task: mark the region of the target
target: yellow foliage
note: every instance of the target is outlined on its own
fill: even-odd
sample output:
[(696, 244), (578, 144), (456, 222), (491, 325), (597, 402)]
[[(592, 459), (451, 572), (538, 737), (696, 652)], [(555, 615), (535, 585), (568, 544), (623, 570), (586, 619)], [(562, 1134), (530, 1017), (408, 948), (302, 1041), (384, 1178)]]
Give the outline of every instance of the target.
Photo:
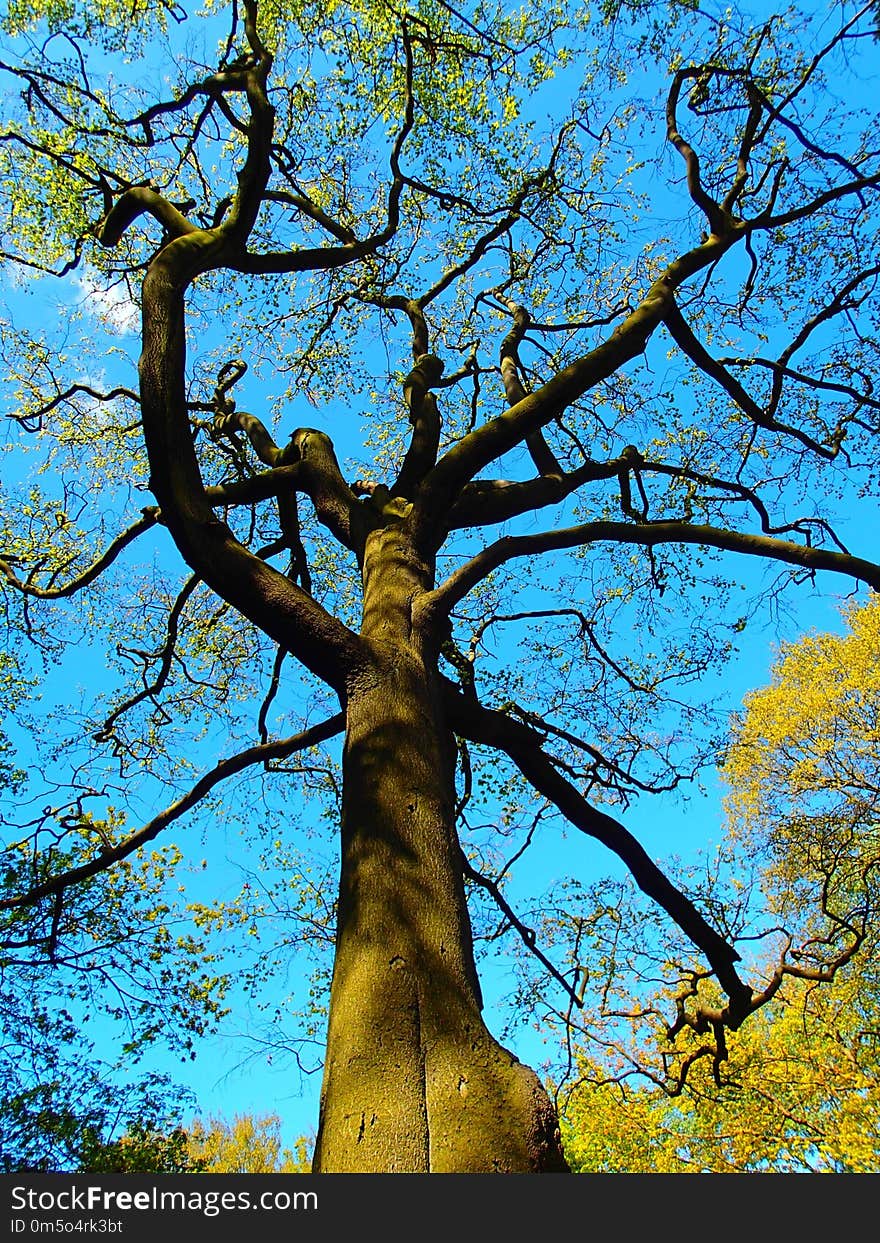
[(845, 615), (849, 630), (846, 634), (815, 633), (783, 647), (770, 684), (746, 698), (746, 710), (725, 763), (724, 776), (731, 790), (727, 802), (730, 818), (748, 825), (771, 810), (797, 811), (824, 794), (837, 802), (863, 796), (876, 783), (880, 762), (880, 597), (848, 610)]
[(730, 1042), (729, 1059), (723, 1069), (724, 1087), (714, 1083), (710, 1061), (695, 1062), (681, 1095), (671, 1096), (642, 1077), (602, 1083), (605, 1069), (585, 1056), (580, 1059), (581, 1081), (564, 1108), (563, 1125), (567, 1156), (576, 1172), (867, 1172), (880, 1170), (880, 1000), (876, 986), (869, 990), (856, 971), (830, 985), (815, 987), (794, 980), (769, 1008), (757, 1013)]
[(216, 1117), (209, 1118), (206, 1123), (196, 1122), (188, 1133), (189, 1156), (195, 1161), (203, 1162), (205, 1173), (309, 1173), (311, 1168), (305, 1137), (297, 1140), (295, 1152), (283, 1147), (280, 1134), (281, 1120), (277, 1114), (261, 1115), (236, 1115), (230, 1123)]
[(853, 606), (844, 613), (848, 628), (844, 634), (814, 633), (782, 648), (770, 685), (748, 696), (722, 774), (730, 790), (726, 802), (730, 838), (741, 850), (762, 853), (766, 897), (771, 909), (788, 917), (797, 910), (808, 920), (818, 914), (836, 921), (839, 931), (854, 912), (862, 923), (874, 897), (880, 860), (880, 605), (876, 598), (859, 607)]
[[(727, 784), (728, 857), (736, 862), (732, 884), (745, 892), (744, 875), (756, 871), (773, 918), (759, 917), (762, 934), (751, 966), (752, 978), (774, 971), (780, 946), (788, 946), (786, 963), (818, 978), (786, 977), (774, 997), (727, 1040), (727, 1059), (714, 1066), (712, 1056), (696, 1056), (705, 1037), (685, 1030), (670, 1047), (660, 1022), (616, 1063), (606, 1054), (592, 1057), (583, 1046), (578, 1053), (579, 1080), (564, 1108), (564, 1132), (569, 1160), (577, 1171), (687, 1172), (786, 1171), (861, 1172), (880, 1170), (880, 976), (878, 972), (880, 845), (880, 599), (845, 611), (845, 634), (811, 634), (782, 648), (769, 685), (751, 694), (737, 723), (722, 775)], [(654, 989), (631, 1008), (632, 1015), (657, 1016), (669, 1011), (670, 994)], [(607, 1015), (590, 1015), (586, 1029), (608, 1034)]]

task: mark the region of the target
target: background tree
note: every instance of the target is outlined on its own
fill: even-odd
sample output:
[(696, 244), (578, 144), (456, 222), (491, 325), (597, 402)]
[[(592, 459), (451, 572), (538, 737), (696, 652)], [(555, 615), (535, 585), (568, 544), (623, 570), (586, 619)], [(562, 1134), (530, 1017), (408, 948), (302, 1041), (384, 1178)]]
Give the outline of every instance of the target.
[[(225, 1012), (226, 977), (216, 970), (216, 955), (170, 905), (167, 881), (178, 859), (174, 849), (123, 864), (120, 870), (102, 873), (70, 895), (63, 909), (56, 905), (47, 936), (33, 937), (29, 920), (16, 912), (5, 920), (0, 966), (0, 1170), (177, 1172), (187, 1167), (183, 1117), (195, 1107), (191, 1095), (168, 1076), (145, 1070), (139, 1062), (160, 1034), (174, 1060), (190, 1061), (198, 1038), (215, 1029)], [(18, 892), (30, 874), (30, 862), (18, 848), (6, 852), (3, 893)], [(124, 1029), (121, 1041), (109, 1050), (101, 1032), (108, 1016)], [(38, 810), (33, 826), (59, 825), (47, 807)], [(69, 812), (68, 827), (83, 810), (81, 803)], [(54, 856), (61, 865), (68, 856), (60, 844)]]
[(206, 1173), (306, 1173), (311, 1170), (305, 1138), (298, 1140), (295, 1152), (283, 1146), (281, 1135), (281, 1118), (277, 1115), (237, 1115), (229, 1122), (212, 1116), (205, 1122), (196, 1122), (190, 1129), (187, 1136), (187, 1148), (190, 1159)]
[[(722, 774), (729, 789), (727, 862), (736, 858), (741, 897), (746, 893), (744, 860), (748, 860), (757, 883), (751, 895), (752, 926), (741, 930), (742, 944), (765, 970), (773, 995), (761, 1014), (730, 1039), (721, 1072), (705, 1058), (693, 1061), (670, 1083), (668, 1048), (647, 1038), (627, 1042), (629, 1055), (641, 1044), (644, 1075), (635, 1060), (613, 1052), (611, 1013), (590, 1015), (587, 1026), (596, 1038), (581, 1045), (577, 1056), (579, 1081), (566, 1108), (567, 1154), (577, 1170), (754, 1171), (872, 1171), (880, 1167), (880, 983), (877, 936), (880, 883), (878, 711), (880, 707), (880, 609), (875, 601), (846, 611), (847, 633), (812, 633), (781, 650), (770, 685), (750, 695), (735, 731)], [(647, 1028), (652, 1006), (663, 1007), (664, 998), (654, 993), (650, 1003), (631, 1007), (631, 1022)], [(767, 947), (779, 942), (803, 947), (790, 963)], [(840, 964), (831, 981), (823, 979), (829, 954)]]
[[(791, 30), (781, 18), (670, 6), (605, 5), (600, 19), (551, 0), (515, 12), (427, 0), (402, 8), (372, 0), (318, 6), (241, 3), (196, 19), (180, 6), (33, 4), (10, 9), (3, 70), (16, 91), (1, 140), (5, 258), (20, 271), (71, 277), (120, 335), (140, 308), (142, 345), (137, 382), (115, 354), (89, 357), (94, 333), (60, 314), (76, 352), (16, 315), (4, 328), (3, 351), (15, 385), (11, 445), (39, 454), (39, 475), (13, 474), (2, 533), (8, 631), (29, 640), (19, 679), (83, 643), (107, 646), (108, 680), (65, 711), (62, 743), (44, 747), (35, 779), (41, 817), (11, 813), (9, 937), (69, 965), (80, 934), (69, 905), (232, 778), (260, 765), (339, 801), (341, 874), (316, 1170), (552, 1170), (564, 1167), (554, 1109), (536, 1076), (496, 1042), (484, 1023), (465, 889), (495, 905), (576, 1009), (583, 1002), (581, 963), (555, 964), (504, 890), (513, 860), (562, 824), (613, 850), (697, 957), (669, 959), (681, 1072), (696, 1047), (721, 1065), (727, 1034), (776, 993), (737, 965), (736, 922), (722, 892), (684, 892), (608, 809), (678, 785), (715, 751), (713, 693), (695, 682), (721, 668), (752, 615), (734, 576), (764, 599), (829, 573), (877, 589), (880, 575), (857, 519), (852, 553), (843, 538), (854, 504), (875, 489), (876, 118), (852, 105), (874, 55), (872, 11), (840, 5)], [(816, 971), (831, 978), (865, 939), (843, 924), (825, 946), (811, 945)], [(289, 799), (266, 836), (284, 852), (296, 818)], [(324, 746), (344, 731), (341, 783)], [(801, 948), (782, 941), (775, 970), (784, 975)], [(754, 580), (755, 562), (784, 568), (780, 579)], [(193, 881), (200, 926), (211, 902)], [(161, 783), (176, 801), (155, 813)]]
[[(707, 1063), (699, 1063), (682, 1091), (672, 1096), (636, 1073), (620, 1080), (621, 1065), (593, 1059), (585, 1051), (578, 1061), (579, 1086), (565, 1101), (563, 1129), (567, 1157), (574, 1172), (742, 1173), (875, 1172), (880, 1164), (878, 1145), (878, 1016), (876, 978), (867, 981), (850, 971), (846, 979), (822, 989), (792, 980), (768, 1006), (729, 1041), (728, 1055), (719, 1084)], [(657, 1074), (657, 1059), (644, 1061)]]
[(0, 1101), (0, 1170), (4, 1173), (28, 1172), (47, 1173), (67, 1172), (164, 1173), (200, 1172), (202, 1165), (189, 1149), (182, 1116), (191, 1098), (163, 1075), (145, 1075), (122, 1090), (112, 1068), (85, 1059), (73, 1061), (71, 1051), (81, 1052), (74, 1036), (59, 1022), (52, 1033), (58, 1043), (51, 1064), (31, 1068), (32, 1082), (24, 1087), (22, 1071), (12, 1075), (4, 1059)]

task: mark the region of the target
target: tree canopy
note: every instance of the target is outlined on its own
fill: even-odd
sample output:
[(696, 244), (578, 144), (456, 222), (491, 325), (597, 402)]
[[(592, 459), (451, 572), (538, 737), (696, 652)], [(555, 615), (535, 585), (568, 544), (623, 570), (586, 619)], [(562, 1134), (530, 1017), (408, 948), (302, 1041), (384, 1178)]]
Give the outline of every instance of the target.
[[(492, 1037), (483, 1018), (473, 939), (517, 938), (573, 1016), (589, 985), (580, 946), (598, 928), (576, 883), (547, 939), (516, 908), (512, 878), (571, 830), (606, 846), (655, 906), (637, 929), (619, 888), (605, 890), (617, 929), (647, 936), (667, 982), (671, 1052), (662, 1081), (683, 1084), (693, 1062), (723, 1066), (729, 1035), (774, 998), (799, 963), (829, 982), (865, 947), (869, 914), (843, 917), (830, 890), (820, 936), (807, 923), (774, 942), (771, 967), (742, 953), (736, 880), (676, 881), (653, 861), (669, 844), (636, 836), (650, 796), (679, 789), (715, 757), (725, 726), (716, 687), (755, 623), (812, 592), (880, 589), (871, 531), (876, 499), (877, 195), (875, 6), (838, 3), (789, 17), (682, 1), (524, 5), (385, 2), (161, 4), (39, 0), (8, 6), (0, 62), (8, 106), (0, 140), (7, 437), (0, 547), (7, 654), (0, 669), (10, 719), (0, 739), (4, 808), (3, 980), (60, 980), (82, 1005), (107, 984), (133, 1051), (170, 1030), (184, 1050), (222, 1016), (230, 987), (211, 932), (278, 927), (250, 972), (255, 987), (292, 943), (333, 948), (317, 1170), (549, 1170), (565, 1168), (555, 1110), (540, 1081)], [(778, 866), (795, 868), (811, 816), (840, 829), (842, 807), (792, 807)], [(245, 869), (264, 869), (232, 899), (215, 863), (239, 825)], [(327, 887), (328, 855), (339, 874), (338, 900)], [(842, 893), (861, 881), (834, 863)]]

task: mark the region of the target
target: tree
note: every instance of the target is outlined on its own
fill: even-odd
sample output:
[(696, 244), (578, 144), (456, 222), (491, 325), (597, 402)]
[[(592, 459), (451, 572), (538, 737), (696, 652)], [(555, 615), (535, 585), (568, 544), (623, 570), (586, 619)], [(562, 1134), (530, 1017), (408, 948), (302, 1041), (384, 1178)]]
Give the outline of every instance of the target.
[[(578, 1170), (657, 1169), (667, 1171), (872, 1171), (880, 1164), (880, 980), (877, 969), (877, 914), (880, 901), (880, 843), (878, 839), (878, 707), (880, 703), (880, 607), (876, 601), (846, 611), (847, 634), (811, 633), (781, 649), (768, 686), (750, 695), (735, 729), (722, 774), (728, 787), (728, 833), (739, 859), (750, 858), (760, 885), (760, 903), (753, 903), (758, 928), (749, 931), (765, 955), (767, 942), (777, 938), (804, 948), (781, 972), (774, 970), (777, 954), (769, 957), (768, 985), (774, 992), (765, 1009), (730, 1041), (722, 1075), (703, 1058), (671, 1086), (662, 1073), (664, 1047), (644, 1045), (644, 1076), (588, 1042), (578, 1050), (580, 1084), (570, 1095), (566, 1116), (568, 1158)], [(608, 1026), (598, 1014), (589, 1019), (594, 1034)], [(831, 980), (826, 963), (832, 955), (837, 965)]]
[[(873, 55), (871, 10), (841, 5), (800, 25), (677, 4), (606, 3), (598, 16), (554, 0), (523, 9), (375, 0), (282, 6), (249, 0), (196, 19), (183, 5), (12, 5), (2, 69), (18, 92), (2, 137), (5, 258), (18, 269), (76, 279), (116, 335), (111, 356), (89, 357), (94, 328), (75, 323), (77, 351), (10, 320), (2, 344), (16, 388), (12, 440), (40, 450), (44, 472), (11, 491), (2, 542), (8, 625), (50, 659), (78, 638), (106, 644), (111, 672), (103, 701), (86, 697), (46, 780), (75, 793), (23, 828), (5, 911), (51, 959), (67, 958), (78, 933), (70, 904), (232, 778), (261, 766), (339, 801), (340, 878), (316, 1171), (535, 1171), (564, 1169), (555, 1110), (538, 1078), (495, 1040), (483, 1019), (468, 903), (492, 902), (576, 1007), (582, 984), (556, 967), (508, 898), (510, 863), (555, 821), (603, 843), (693, 946), (719, 995), (683, 982), (673, 1035), (715, 1043), (770, 998), (744, 976), (719, 900), (677, 888), (612, 811), (686, 780), (713, 754), (712, 693), (691, 686), (721, 669), (750, 620), (736, 578), (771, 600), (830, 574), (877, 590), (880, 567), (837, 529), (874, 485), (876, 249), (874, 119), (850, 106)], [(115, 359), (136, 306), (142, 323), (138, 382)], [(164, 782), (178, 793), (172, 805), (132, 828), (134, 810)], [(224, 754), (187, 787), (193, 737)], [(776, 583), (749, 578), (755, 561), (784, 567)], [(341, 790), (328, 742), (344, 732)], [(320, 428), (294, 426), (309, 402)]]
[(722, 1083), (717, 1082), (706, 1062), (699, 1065), (681, 1093), (670, 1095), (646, 1079), (618, 1080), (613, 1070), (584, 1051), (579, 1061), (579, 1087), (567, 1098), (563, 1128), (567, 1158), (575, 1172), (777, 1172), (876, 1172), (878, 1165), (878, 1015), (876, 982), (850, 976), (821, 990), (794, 980), (731, 1041)]
[(280, 1130), (281, 1120), (278, 1115), (251, 1116), (238, 1114), (230, 1123), (218, 1118), (210, 1118), (207, 1123), (196, 1123), (189, 1130), (187, 1144), (189, 1155), (207, 1173), (307, 1173), (310, 1168), (307, 1153), (307, 1140), (301, 1139), (297, 1143), (295, 1152), (283, 1147)]
[[(174, 851), (166, 851), (129, 863), (77, 890), (49, 928), (49, 938), (34, 938), (20, 911), (6, 921), (0, 963), (0, 1171), (181, 1172), (188, 1168), (182, 1114), (193, 1105), (189, 1092), (165, 1075), (136, 1070), (142, 1055), (161, 1031), (171, 1052), (187, 1062), (193, 1055), (197, 1037), (213, 1029), (223, 1014), (224, 978), (206, 973), (214, 957), (188, 929), (184, 938), (165, 895), (167, 874), (173, 869)], [(110, 1064), (99, 1018), (102, 1014), (125, 1023), (125, 1042)], [(16, 892), (28, 871), (20, 849), (6, 855), (3, 892)], [(46, 824), (50, 809), (42, 809), (37, 823)], [(69, 857), (59, 848), (56, 862)]]
[[(163, 1076), (147, 1075), (121, 1090), (110, 1068), (84, 1059), (75, 1063), (57, 1055), (52, 1066), (43, 1066), (39, 1080), (25, 1087), (4, 1062), (0, 1109), (0, 1171), (7, 1174), (16, 1172), (169, 1173), (198, 1172), (203, 1166), (188, 1150), (188, 1137), (181, 1124), (181, 1113), (188, 1096)], [(54, 1031), (62, 1047), (71, 1043), (70, 1035)]]

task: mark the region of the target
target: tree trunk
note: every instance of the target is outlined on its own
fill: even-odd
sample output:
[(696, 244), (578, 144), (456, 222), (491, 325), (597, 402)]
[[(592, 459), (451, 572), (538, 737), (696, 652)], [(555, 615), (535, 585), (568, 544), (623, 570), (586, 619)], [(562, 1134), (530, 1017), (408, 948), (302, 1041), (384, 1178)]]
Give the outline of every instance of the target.
[(412, 591), (387, 531), (378, 541), (384, 589), (366, 595), (364, 637), (373, 658), (367, 671), (349, 691), (344, 766), (341, 875), (335, 964), (331, 994), (327, 1055), (314, 1168), (316, 1172), (533, 1172), (565, 1169), (554, 1110), (536, 1075), (495, 1042), (483, 1022), (454, 819), (454, 750), (419, 640), (410, 628)]

